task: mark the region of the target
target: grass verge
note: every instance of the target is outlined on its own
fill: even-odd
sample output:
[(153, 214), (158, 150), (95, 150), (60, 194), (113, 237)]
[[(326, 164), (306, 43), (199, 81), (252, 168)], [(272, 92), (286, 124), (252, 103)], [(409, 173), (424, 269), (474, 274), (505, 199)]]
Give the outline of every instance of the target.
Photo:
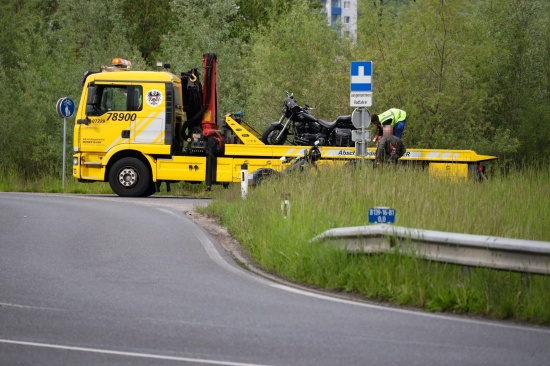
[[(376, 206), (388, 206), (396, 209), (396, 225), (433, 230), (550, 241), (550, 228), (545, 218), (550, 217), (550, 173), (548, 169), (523, 168), (505, 173), (496, 172), (488, 182), (481, 183), (466, 181), (430, 178), (428, 172), (419, 168), (397, 167), (374, 170), (369, 167), (354, 169), (343, 167), (274, 178), (249, 191), (247, 199), (243, 201), (238, 185), (224, 192), (205, 209), (209, 213), (220, 217), (222, 222), (261, 266), (291, 280), (317, 287), (363, 295), (367, 298), (422, 308), (429, 311), (443, 311), (525, 321), (542, 324), (550, 324), (550, 276), (529, 274), (432, 262), (393, 253), (382, 255), (349, 254), (329, 245), (313, 245), (307, 241), (329, 228), (368, 225), (368, 208)], [(281, 209), (281, 196), (290, 194), (290, 217), (284, 218)]]
[[(0, 191), (7, 192), (34, 192), (57, 193), (94, 194), (113, 194), (112, 190), (107, 182), (103, 182), (83, 183), (79, 182), (72, 177), (65, 178), (65, 186), (63, 187), (62, 177), (57, 177), (45, 176), (33, 180), (21, 178), (17, 172), (12, 170), (4, 170), (0, 177)], [(161, 185), (161, 192), (155, 194), (159, 195), (191, 196), (198, 197), (212, 197), (212, 192), (206, 191), (206, 187), (205, 183), (195, 184), (182, 182), (171, 184), (171, 192), (167, 192), (166, 184)]]

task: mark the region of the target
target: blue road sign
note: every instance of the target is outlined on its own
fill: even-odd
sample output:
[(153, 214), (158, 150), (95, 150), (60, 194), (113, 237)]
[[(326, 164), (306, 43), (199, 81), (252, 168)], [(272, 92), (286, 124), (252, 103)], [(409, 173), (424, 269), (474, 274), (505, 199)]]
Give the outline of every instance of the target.
[(351, 61), (351, 72), (350, 91), (355, 92), (365, 92), (372, 91), (372, 61)]
[(58, 112), (61, 117), (69, 118), (73, 115), (75, 110), (75, 106), (73, 100), (70, 98), (62, 98), (58, 103)]
[(387, 207), (375, 207), (369, 209), (369, 223), (376, 223), (380, 224), (381, 223), (390, 224), (395, 222), (395, 218), (396, 214), (395, 209)]

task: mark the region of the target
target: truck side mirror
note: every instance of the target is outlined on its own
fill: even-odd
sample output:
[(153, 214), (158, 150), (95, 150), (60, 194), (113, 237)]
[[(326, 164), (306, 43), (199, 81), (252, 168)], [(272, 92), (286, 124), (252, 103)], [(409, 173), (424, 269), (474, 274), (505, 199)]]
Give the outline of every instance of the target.
[(88, 89), (86, 108), (86, 115), (96, 115), (97, 113), (95, 108), (94, 107), (94, 102), (96, 90), (96, 86), (94, 85), (90, 85), (89, 84)]

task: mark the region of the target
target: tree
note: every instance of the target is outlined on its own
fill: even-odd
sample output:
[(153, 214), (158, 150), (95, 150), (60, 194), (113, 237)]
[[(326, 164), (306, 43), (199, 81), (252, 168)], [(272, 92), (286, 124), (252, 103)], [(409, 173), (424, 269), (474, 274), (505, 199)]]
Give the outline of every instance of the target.
[(512, 131), (522, 144), (517, 153), (511, 156), (518, 160), (549, 160), (550, 152), (549, 136), (550, 132), (550, 55), (550, 2), (543, 0), (511, 0), (501, 1), (494, 0), (482, 3), (480, 11), (485, 19), (486, 36), (498, 45), (493, 61), (497, 66), (491, 76), (495, 81), (495, 90), (500, 96), (500, 102), (490, 111), (495, 117), (496, 124)]
[(173, 24), (170, 20), (172, 14), (170, 4), (170, 0), (159, 0), (155, 1), (143, 0), (123, 0), (121, 4), (122, 16), (128, 26), (128, 40), (139, 49), (142, 58), (150, 65), (154, 65), (158, 54), (161, 49), (161, 44), (160, 40), (169, 30), (169, 26)]
[[(58, 174), (62, 165), (63, 127), (62, 119), (55, 112), (56, 101), (61, 97), (70, 97), (78, 103), (81, 90), (80, 83), (84, 71), (89, 69), (96, 70), (116, 55), (133, 59), (139, 64), (139, 53), (126, 42), (125, 26), (117, 3), (103, 0), (59, 0), (55, 2), (39, 0), (19, 1), (13, 0), (3, 4), (0, 18), (5, 32), (0, 46), (2, 58), (6, 63), (0, 77), (0, 124), (3, 130), (0, 140), (5, 152), (0, 159), (0, 165), (8, 169), (17, 170), (23, 177), (34, 178), (50, 174)], [(71, 147), (72, 125), (73, 119), (68, 119), (68, 146)]]
[[(401, 107), (408, 112), (408, 126), (405, 135), (409, 146), (415, 146), (462, 149), (473, 149), (479, 152), (496, 154), (514, 150), (518, 146), (506, 128), (496, 127), (489, 109), (498, 102), (499, 95), (494, 93), (494, 81), (486, 77), (494, 73), (495, 66), (492, 60), (495, 54), (496, 45), (487, 40), (481, 28), (480, 17), (472, 19), (476, 11), (477, 0), (456, 2), (441, 0), (429, 0), (401, 6), (392, 12), (383, 12), (380, 5), (371, 7), (372, 11), (367, 12), (366, 22), (360, 24), (360, 42), (370, 41), (358, 57), (374, 60), (376, 95), (376, 110), (381, 111), (393, 107)], [(362, 6), (370, 6), (364, 1)]]
[(282, 105), (286, 90), (294, 93), (301, 105), (307, 103), (316, 108), (314, 112), (317, 117), (332, 120), (339, 114), (349, 114), (349, 74), (350, 44), (344, 39), (340, 39), (335, 31), (326, 25), (326, 16), (319, 11), (311, 8), (308, 1), (297, 1), (282, 15), (278, 12), (271, 13), (269, 22), (260, 28), (259, 32), (253, 35), (245, 82), (250, 91), (246, 107), (248, 121), (259, 130), (266, 128), (269, 123), (279, 118)]
[(60, 146), (57, 139), (57, 131), (62, 131), (59, 126), (59, 117), (54, 124), (55, 110), (55, 102), (51, 94), (53, 87), (50, 83), (51, 71), (55, 66), (51, 58), (53, 51), (48, 43), (46, 35), (48, 31), (47, 24), (43, 19), (48, 18), (55, 9), (55, 4), (39, 1), (9, 1), (2, 4), (0, 19), (3, 31), (0, 37), (0, 55), (3, 67), (0, 76), (0, 127), (2, 131), (0, 142), (3, 152), (0, 158), (0, 166), (7, 170), (15, 170), (24, 177), (35, 177), (43, 173), (53, 173), (60, 166), (62, 151), (56, 149)]
[(170, 30), (162, 40), (162, 57), (173, 66), (173, 70), (186, 71), (195, 68), (202, 72), (202, 56), (206, 53), (217, 53), (219, 62), (219, 79), (220, 109), (222, 113), (232, 112), (242, 109), (244, 102), (244, 86), (242, 82), (245, 72), (242, 59), (246, 46), (240, 38), (236, 38), (232, 32), (239, 8), (233, 0), (214, 0), (206, 2), (199, 0), (173, 0), (171, 6), (173, 15)]

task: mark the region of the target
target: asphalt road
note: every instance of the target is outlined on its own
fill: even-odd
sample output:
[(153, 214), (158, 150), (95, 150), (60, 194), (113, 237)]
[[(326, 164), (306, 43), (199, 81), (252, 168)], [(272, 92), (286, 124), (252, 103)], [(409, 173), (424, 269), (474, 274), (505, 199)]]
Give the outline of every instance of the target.
[(550, 365), (550, 328), (440, 315), (354, 302), (311, 293), (262, 278), (239, 267), (207, 232), (185, 216), (184, 211), (207, 201), (181, 198), (152, 197), (143, 199), (112, 197), (0, 193), (0, 365), (390, 365)]

